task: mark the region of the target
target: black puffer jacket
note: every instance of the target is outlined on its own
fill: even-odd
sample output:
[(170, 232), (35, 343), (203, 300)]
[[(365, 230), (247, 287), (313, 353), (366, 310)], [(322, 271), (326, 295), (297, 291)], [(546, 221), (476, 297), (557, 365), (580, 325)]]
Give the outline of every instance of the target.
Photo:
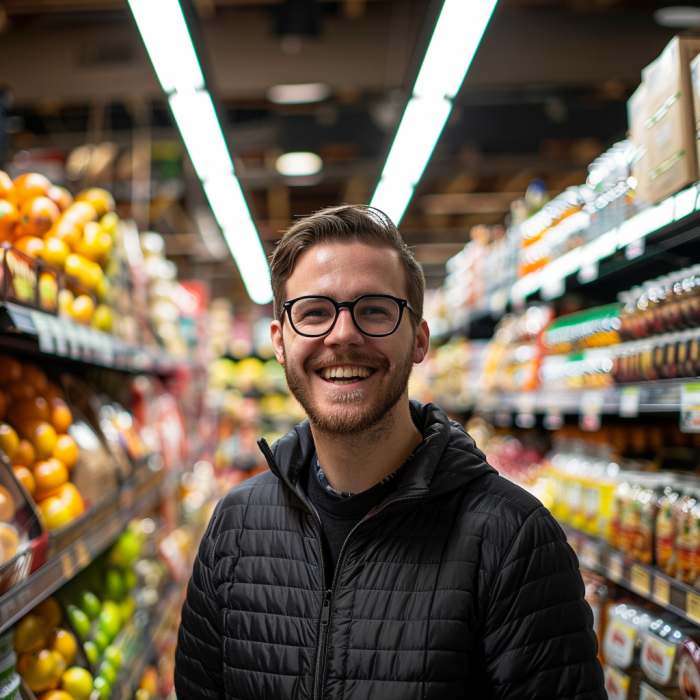
[(434, 405), (411, 402), (412, 418), (426, 438), (409, 464), (396, 492), (361, 521), (346, 541), (333, 581), (324, 580), (318, 521), (298, 487), (300, 471), (308, 463), (314, 446), (308, 422), (294, 428), (271, 449), (260, 441), (271, 470), (235, 487), (218, 505), (200, 548), (183, 610), (176, 661), (176, 689), (179, 700), (483, 700), (605, 700), (602, 669), (596, 657), (597, 645), (576, 559), (557, 523), (537, 500), (495, 473), (466, 432)]

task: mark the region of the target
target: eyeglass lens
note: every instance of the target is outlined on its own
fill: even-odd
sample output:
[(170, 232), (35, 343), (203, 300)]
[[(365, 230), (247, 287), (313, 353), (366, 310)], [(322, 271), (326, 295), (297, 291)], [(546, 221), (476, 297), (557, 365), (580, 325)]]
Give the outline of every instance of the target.
[[(391, 299), (379, 297), (367, 297), (360, 300), (355, 306), (353, 310), (355, 321), (360, 329), (364, 332), (371, 335), (380, 335), (392, 332), (398, 324), (400, 313), (400, 305)], [(328, 299), (314, 297), (299, 300), (294, 303), (290, 310), (292, 323), (297, 332), (309, 335), (322, 335), (330, 330), (336, 318), (336, 308)]]

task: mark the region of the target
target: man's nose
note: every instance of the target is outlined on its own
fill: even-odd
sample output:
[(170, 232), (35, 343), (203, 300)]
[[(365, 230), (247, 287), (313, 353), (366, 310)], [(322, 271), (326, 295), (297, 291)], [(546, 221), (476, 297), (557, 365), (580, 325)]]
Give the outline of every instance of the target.
[(338, 313), (338, 317), (332, 331), (324, 338), (326, 346), (339, 346), (351, 345), (355, 346), (364, 344), (364, 337), (357, 328), (354, 323), (350, 309), (346, 308), (341, 308)]

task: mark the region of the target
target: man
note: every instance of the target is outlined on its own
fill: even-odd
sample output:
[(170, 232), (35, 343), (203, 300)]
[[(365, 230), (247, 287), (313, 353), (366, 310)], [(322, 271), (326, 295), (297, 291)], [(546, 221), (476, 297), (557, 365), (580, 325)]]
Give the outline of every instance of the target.
[(212, 699), (241, 700), (484, 700), (605, 700), (602, 669), (596, 657), (597, 645), (576, 558), (558, 525), (536, 499), (498, 475), (464, 430), (435, 405), (408, 401), (407, 385), (413, 364), (421, 363), (428, 350), (429, 330), (422, 316), (424, 281), (422, 271), (391, 222), (380, 211), (360, 206), (341, 206), (321, 211), (293, 225), (281, 240), (270, 262), (276, 312), (271, 331), (277, 359), (283, 364), (289, 388), (310, 417), (272, 446), (259, 442), (270, 469), (233, 489), (218, 505), (202, 542), (183, 610), (176, 661), (176, 690), (180, 700)]

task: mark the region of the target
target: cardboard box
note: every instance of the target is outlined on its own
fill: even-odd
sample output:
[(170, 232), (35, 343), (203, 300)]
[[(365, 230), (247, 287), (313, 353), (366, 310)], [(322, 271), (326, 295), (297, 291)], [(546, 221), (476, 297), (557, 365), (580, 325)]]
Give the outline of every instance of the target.
[(629, 110), (633, 142), (642, 149), (634, 171), (640, 185), (639, 196), (654, 204), (698, 181), (698, 157), (690, 63), (700, 52), (700, 38), (675, 37), (656, 60), (642, 71), (642, 81), (644, 88), (636, 93), (630, 101)]
[(694, 123), (696, 143), (696, 153), (698, 162), (699, 178), (700, 176), (700, 54), (691, 61), (691, 78), (693, 95), (694, 115)]

